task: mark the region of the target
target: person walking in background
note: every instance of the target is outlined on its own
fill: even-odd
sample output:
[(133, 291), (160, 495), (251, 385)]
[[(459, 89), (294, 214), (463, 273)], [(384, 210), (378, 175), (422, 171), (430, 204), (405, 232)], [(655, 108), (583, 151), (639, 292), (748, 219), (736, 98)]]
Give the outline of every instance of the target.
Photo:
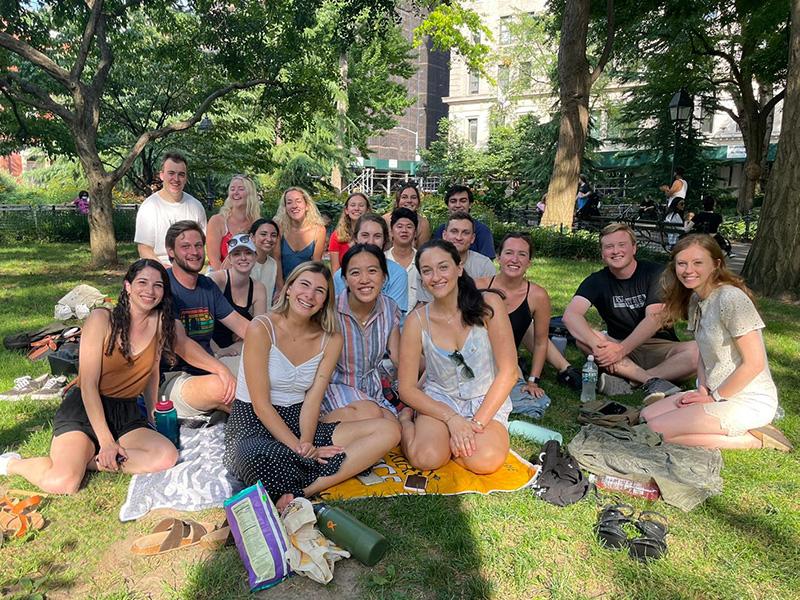
[(669, 207), (675, 198), (679, 198), (686, 199), (688, 188), (688, 184), (684, 178), (684, 169), (681, 167), (676, 167), (673, 176), (673, 181), (671, 185), (663, 185), (658, 188), (666, 195), (666, 206)]
[(165, 244), (166, 234), (170, 226), (178, 221), (187, 220), (195, 221), (204, 233), (206, 228), (206, 215), (205, 210), (199, 201), (184, 191), (188, 175), (187, 161), (182, 154), (171, 152), (164, 155), (159, 176), (163, 184), (162, 188), (147, 198), (138, 209), (134, 239), (140, 257), (157, 259), (166, 267), (170, 267), (170, 261)]
[(247, 175), (235, 175), (230, 182), (226, 199), (218, 214), (213, 215), (209, 220), (206, 231), (207, 241), (206, 255), (208, 259), (210, 270), (217, 271), (223, 269), (223, 264), (228, 252), (228, 241), (235, 235), (242, 233), (248, 233), (252, 224), (260, 215), (260, 203), (254, 183)]
[(89, 194), (87, 190), (81, 190), (78, 195), (72, 202), (77, 212), (82, 215), (88, 215), (90, 205)]

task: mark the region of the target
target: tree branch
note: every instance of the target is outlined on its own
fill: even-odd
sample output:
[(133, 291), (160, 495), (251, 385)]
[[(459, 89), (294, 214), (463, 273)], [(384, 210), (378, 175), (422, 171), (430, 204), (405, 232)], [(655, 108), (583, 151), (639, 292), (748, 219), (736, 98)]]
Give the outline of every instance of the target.
[(0, 86), (0, 91), (7, 99), (12, 108), (14, 116), (20, 127), (20, 131), (17, 135), (18, 138), (24, 141), (28, 138), (29, 132), (26, 124), (19, 111), (18, 103), (15, 97), (10, 94), (6, 88)]
[(69, 77), (72, 81), (79, 81), (85, 66), (101, 13), (103, 4), (103, 0), (93, 0), (91, 3), (87, 1), (90, 5), (91, 11), (90, 17), (85, 26), (80, 46), (75, 63), (70, 71)]
[(601, 55), (595, 68), (590, 75), (590, 80), (592, 85), (599, 78), (611, 56), (615, 34), (615, 23), (614, 0), (607, 0), (607, 29), (606, 40)]
[[(0, 81), (0, 89), (4, 89), (21, 103), (33, 106), (45, 112), (50, 112), (57, 115), (69, 125), (74, 121), (75, 115), (65, 107), (54, 101), (47, 91), (32, 83), (24, 80), (17, 74), (9, 71), (5, 73), (5, 79)], [(17, 95), (12, 88), (14, 84), (22, 91), (29, 95), (28, 97)]]
[[(101, 95), (113, 62), (113, 54), (107, 40), (107, 16), (102, 16), (97, 25), (97, 35), (96, 39), (100, 52), (100, 59), (98, 67), (90, 85), (93, 96), (98, 100)], [(96, 106), (97, 101), (93, 102)]]
[(208, 110), (215, 100), (233, 91), (247, 89), (262, 85), (270, 85), (282, 87), (281, 83), (266, 79), (259, 79), (243, 82), (235, 82), (213, 92), (202, 102), (192, 117), (171, 124), (167, 126), (145, 132), (136, 141), (125, 159), (111, 174), (111, 179), (115, 185), (131, 167), (136, 159), (149, 142), (166, 136), (172, 133), (188, 129), (196, 124)]
[(70, 91), (73, 83), (70, 78), (70, 73), (61, 67), (43, 53), (22, 41), (4, 32), (0, 32), (0, 48), (4, 48), (45, 71), (52, 78)]
[(766, 115), (773, 111), (778, 102), (784, 99), (786, 92), (786, 88), (783, 89), (772, 97), (768, 102), (764, 104), (761, 111), (763, 115)]

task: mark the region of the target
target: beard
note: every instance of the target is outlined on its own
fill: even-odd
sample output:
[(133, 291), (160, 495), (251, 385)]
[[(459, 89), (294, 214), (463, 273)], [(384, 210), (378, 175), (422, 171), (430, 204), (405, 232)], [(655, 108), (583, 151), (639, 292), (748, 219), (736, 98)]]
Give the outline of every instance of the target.
[(194, 267), (181, 258), (174, 256), (173, 259), (173, 264), (179, 266), (183, 270), (189, 273), (199, 273), (202, 269), (204, 265), (204, 261), (199, 261), (199, 266)]

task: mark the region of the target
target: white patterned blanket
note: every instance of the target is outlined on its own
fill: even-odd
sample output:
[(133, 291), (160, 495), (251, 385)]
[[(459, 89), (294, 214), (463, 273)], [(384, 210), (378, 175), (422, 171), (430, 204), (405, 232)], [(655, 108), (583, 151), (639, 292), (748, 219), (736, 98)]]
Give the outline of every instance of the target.
[(195, 511), (222, 506), (224, 501), (240, 490), (242, 485), (237, 479), (228, 473), (222, 462), (224, 450), (224, 423), (215, 426), (196, 429), (182, 426), (180, 431), (181, 447), (179, 462), (172, 468), (162, 472), (134, 475), (130, 482), (126, 502), (121, 506), (119, 518), (122, 522), (139, 519), (152, 510), (160, 508), (169, 508), (182, 511)]

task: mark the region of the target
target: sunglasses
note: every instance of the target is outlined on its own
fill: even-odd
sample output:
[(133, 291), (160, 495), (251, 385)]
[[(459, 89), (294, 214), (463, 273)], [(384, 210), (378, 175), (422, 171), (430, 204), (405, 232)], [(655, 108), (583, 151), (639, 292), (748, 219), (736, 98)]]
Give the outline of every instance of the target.
[(475, 376), (474, 372), (469, 366), (466, 362), (462, 354), (458, 350), (454, 350), (448, 357), (461, 368), (461, 373), (465, 379), (473, 379)]
[(241, 245), (247, 245), (251, 243), (251, 239), (249, 234), (241, 234), (228, 239), (227, 245), (229, 252)]

